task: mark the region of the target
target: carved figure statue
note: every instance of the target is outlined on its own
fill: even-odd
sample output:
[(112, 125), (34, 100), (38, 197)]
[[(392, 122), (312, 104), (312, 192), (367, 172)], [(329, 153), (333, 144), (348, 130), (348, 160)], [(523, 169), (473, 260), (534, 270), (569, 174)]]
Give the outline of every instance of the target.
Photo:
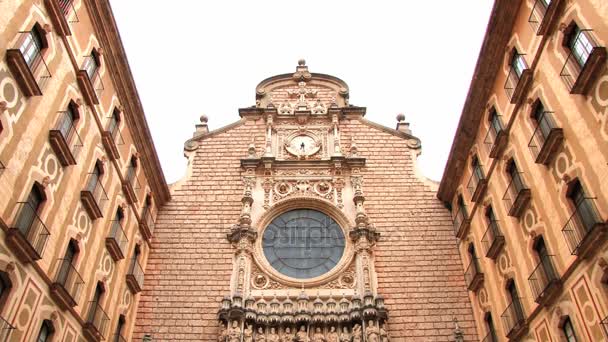
[(264, 331), (262, 327), (258, 327), (254, 340), (256, 342), (266, 342), (266, 337)]
[(389, 342), (388, 332), (386, 331), (384, 326), (381, 326), (379, 331), (380, 337), (381, 342)]
[(345, 326), (344, 325), (342, 333), (340, 335), (340, 342), (350, 342), (351, 340), (351, 335), (349, 332), (347, 327)]
[(326, 340), (324, 335), (322, 332), (320, 327), (317, 327), (314, 334), (313, 335), (312, 342), (326, 342)]
[(292, 105), (287, 101), (286, 101), (279, 106), (279, 114), (293, 114), (294, 111)]
[(363, 340), (362, 329), (360, 325), (359, 324), (355, 324), (354, 328), (353, 326), (352, 337), (352, 342), (362, 342)]
[(251, 324), (248, 324), (243, 333), (243, 342), (253, 342), (253, 329)]
[(308, 333), (305, 326), (300, 326), (300, 328), (298, 332), (296, 334), (296, 341), (301, 342), (310, 342), (310, 340), (308, 336)]
[(281, 337), (281, 342), (293, 342), (294, 340), (294, 336), (289, 327), (287, 327)]
[(229, 331), (228, 332), (228, 341), (231, 342), (240, 342), (241, 338), (241, 329), (239, 326), (239, 322), (237, 321), (232, 321), (232, 325)]
[(226, 342), (228, 337), (228, 332), (225, 325), (221, 322), (219, 324), (219, 331), (218, 338), (218, 342)]
[(332, 326), (331, 328), (330, 326), (330, 331), (327, 336), (327, 342), (340, 342), (339, 340), (339, 336), (334, 326)]
[(325, 105), (319, 100), (318, 98), (312, 110), (312, 113), (315, 114), (325, 114), (327, 113), (327, 109)]
[(276, 332), (276, 329), (273, 327), (271, 327), (271, 330), (269, 335), (267, 338), (267, 342), (278, 342), (280, 341), (280, 337), (279, 336)]
[(370, 342), (380, 342), (379, 335), (379, 331), (378, 327), (374, 324), (374, 322), (370, 320), (367, 325), (366, 330), (367, 341)]

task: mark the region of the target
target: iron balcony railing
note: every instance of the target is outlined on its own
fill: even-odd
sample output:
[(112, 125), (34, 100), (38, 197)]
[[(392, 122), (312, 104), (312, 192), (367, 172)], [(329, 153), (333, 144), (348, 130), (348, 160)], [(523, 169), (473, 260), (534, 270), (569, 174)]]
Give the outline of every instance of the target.
[[(17, 40), (21, 45), (19, 49), (24, 60), (37, 83), (40, 90), (42, 92), (51, 78), (51, 74), (47, 64), (42, 53), (42, 46), (39, 46), (34, 37), (34, 33), (31, 31), (22, 31), (18, 33)], [(23, 44), (23, 42), (32, 40), (32, 44)]]
[(502, 126), (499, 130), (491, 124), (484, 139), (484, 145), (488, 156), (491, 156), (492, 152), (497, 141), (498, 136), (502, 131), (503, 133), (503, 129)]
[(563, 233), (570, 250), (573, 255), (579, 254), (579, 249), (584, 243), (586, 238), (593, 230), (595, 226), (603, 223), (599, 215), (593, 198), (584, 198), (576, 207), (573, 214), (567, 222), (562, 230)]
[(479, 264), (479, 260), (475, 258), (475, 259), (471, 260), (471, 261), (464, 274), (467, 287), (470, 289), (472, 288), (473, 284), (476, 280), (476, 278), (482, 275)]
[(507, 334), (507, 335), (511, 335), (511, 333), (523, 326), (525, 323), (525, 317), (522, 305), (519, 298), (514, 298), (513, 300), (505, 310), (501, 316), (503, 324), (504, 330)]
[(127, 342), (127, 341), (124, 337), (119, 334), (114, 334), (110, 340), (110, 342)]
[(89, 173), (89, 180), (85, 189), (85, 191), (90, 192), (97, 205), (101, 212), (103, 212), (105, 205), (109, 200), (105, 189), (103, 186), (98, 174), (94, 173)]
[(471, 175), (467, 184), (467, 188), (469, 192), (471, 197), (473, 198), (480, 182), (484, 180), (485, 180), (485, 176), (479, 166), (478, 166), (474, 168), (472, 175)]
[(495, 332), (489, 332), (482, 341), (483, 342), (499, 342), (499, 339), (497, 337)]
[(453, 221), (454, 235), (457, 237), (459, 233), (463, 226), (463, 224), (467, 224), (468, 218), (468, 214), (466, 211), (466, 209), (462, 208), (459, 207), (454, 217)]
[(550, 4), (551, 0), (536, 0), (528, 20), (534, 31), (538, 34), (541, 27), (541, 24), (546, 15), (547, 9)]
[(487, 228), (481, 240), (484, 251), (487, 257), (491, 254), (495, 254), (493, 249), (496, 249), (496, 244), (504, 242), (504, 237), (501, 231), (497, 220), (491, 220), (488, 224)]
[(142, 217), (146, 226), (147, 226), (150, 233), (151, 234), (153, 233), (155, 226), (155, 222), (153, 218), (152, 214), (149, 208), (150, 207), (145, 206), (142, 212)]
[(64, 140), (69, 147), (74, 159), (77, 159), (78, 156), (83, 147), (83, 143), (78, 133), (73, 121), (72, 113), (68, 111), (60, 111), (59, 114), (59, 119), (55, 128), (56, 131), (59, 131)]
[(126, 255), (126, 251), (128, 243), (128, 240), (121, 223), (119, 220), (112, 220), (111, 223), (111, 228), (110, 233), (108, 237), (114, 240), (118, 246), (123, 256)]
[(135, 167), (130, 165), (127, 169), (126, 179), (133, 189), (134, 190), (138, 190), (142, 187), (137, 176), (137, 171)]
[(515, 69), (515, 68), (511, 67), (504, 85), (504, 87), (506, 94), (510, 101), (512, 99), (516, 89), (521, 77)]
[(604, 333), (607, 339), (608, 337), (608, 316), (606, 316), (600, 323), (603, 329)]
[(553, 266), (552, 260), (553, 256), (543, 256), (538, 264), (534, 270), (531, 274), (528, 279), (536, 302), (539, 302), (540, 299), (545, 296), (551, 285), (558, 281), (559, 279), (555, 270)]
[[(84, 56), (83, 67), (80, 69), (85, 71), (90, 81), (97, 98), (100, 98), (102, 93), (103, 93), (104, 87), (101, 76), (99, 72), (99, 67), (96, 58), (90, 54), (90, 56)], [(90, 66), (94, 65), (94, 67)]]
[(73, 0), (57, 0), (60, 8), (67, 21), (70, 23), (75, 23), (80, 22), (78, 18), (77, 13), (73, 4)]
[(120, 131), (120, 128), (117, 122), (110, 121), (110, 124), (108, 126), (107, 131), (110, 135), (112, 139), (112, 140), (116, 146), (119, 146), (124, 144), (124, 140)]
[(581, 29), (574, 39), (574, 43), (560, 73), (561, 78), (562, 78), (571, 92), (583, 68), (587, 62), (594, 48), (600, 47), (593, 37), (593, 30), (589, 29)]
[(61, 285), (74, 301), (76, 304), (80, 297), (81, 292), (84, 285), (84, 281), (72, 263), (72, 260), (64, 259), (58, 259), (58, 269), (55, 281), (55, 283)]
[(528, 145), (529, 148), (534, 157), (537, 158), (541, 151), (550, 134), (552, 129), (557, 128), (553, 116), (553, 112), (543, 112), (537, 122), (537, 125), (533, 133)]
[(511, 179), (507, 188), (503, 196), (503, 202), (507, 211), (510, 212), (518, 197), (521, 193), (525, 191), (529, 191), (529, 188), (525, 184), (522, 177), (523, 172), (512, 172), (511, 175)]
[(11, 341), (10, 340), (10, 338), (11, 334), (15, 328), (2, 317), (0, 315), (0, 341), (5, 342)]
[(38, 215), (37, 210), (29, 202), (18, 202), (17, 204), (19, 207), (18, 212), (13, 228), (17, 229), (22, 236), (27, 241), (37, 254), (37, 259), (41, 258), (44, 252), (44, 250), (50, 234), (42, 219)]
[(109, 322), (109, 318), (108, 316), (101, 306), (97, 301), (90, 301), (88, 305), (88, 311), (87, 316), (86, 323), (95, 329), (99, 335), (105, 338)]
[(127, 276), (133, 276), (138, 284), (140, 289), (144, 288), (143, 287), (144, 277), (144, 273), (142, 268), (139, 263), (136, 259), (131, 259), (131, 264), (128, 271)]

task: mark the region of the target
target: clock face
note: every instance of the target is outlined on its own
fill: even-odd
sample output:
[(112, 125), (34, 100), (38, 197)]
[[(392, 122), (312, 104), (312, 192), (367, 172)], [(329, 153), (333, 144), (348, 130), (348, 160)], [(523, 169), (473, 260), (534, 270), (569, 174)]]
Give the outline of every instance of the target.
[(336, 266), (342, 257), (345, 249), (345, 239), (342, 229), (332, 218), (321, 212), (310, 209), (298, 209), (283, 213), (272, 221), (265, 230), (263, 235), (262, 244), (264, 255), (271, 266), (281, 274), (298, 279), (308, 279), (320, 276), (328, 272)]
[(294, 153), (298, 155), (308, 155), (312, 154), (318, 150), (317, 145), (314, 139), (307, 135), (300, 135), (293, 138), (290, 143), (290, 152)]

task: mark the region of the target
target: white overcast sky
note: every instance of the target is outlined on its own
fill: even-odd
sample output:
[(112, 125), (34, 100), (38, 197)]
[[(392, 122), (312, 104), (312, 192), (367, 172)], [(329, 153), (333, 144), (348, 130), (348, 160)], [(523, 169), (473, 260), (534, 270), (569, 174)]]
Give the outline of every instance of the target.
[(168, 182), (173, 183), (185, 175), (186, 161), (183, 156), (183, 144), (192, 134), (201, 114), (208, 115), (210, 129), (216, 129), (238, 120), (238, 109), (255, 104), (255, 87), (261, 80), (277, 74), (294, 72), (298, 59), (305, 58), (310, 71), (334, 75), (344, 80), (350, 87), (350, 104), (367, 107), (366, 118), (392, 128), (396, 125), (396, 114), (404, 113), (415, 135), (422, 140), (422, 154), (419, 159), (421, 171), (431, 179), (440, 181), (484, 35), (493, 0), (343, 1), (285, 1), (211, 1), (173, 0), (169, 2), (144, 0), (111, 0), (112, 6), (163, 169)]

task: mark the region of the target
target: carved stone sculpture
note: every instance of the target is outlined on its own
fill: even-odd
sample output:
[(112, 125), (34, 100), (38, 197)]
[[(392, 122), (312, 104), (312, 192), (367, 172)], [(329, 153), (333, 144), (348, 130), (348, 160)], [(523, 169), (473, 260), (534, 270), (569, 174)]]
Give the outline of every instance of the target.
[(362, 342), (363, 340), (362, 328), (361, 327), (359, 324), (355, 324), (354, 328), (353, 326), (352, 337), (352, 342)]
[(228, 332), (225, 325), (221, 322), (220, 321), (219, 327), (218, 342), (226, 342), (228, 337)]
[(252, 342), (253, 340), (253, 329), (251, 324), (248, 324), (243, 333), (243, 342)]
[(379, 331), (380, 337), (381, 342), (389, 342), (388, 332), (386, 331), (384, 326), (381, 326)]
[(281, 337), (280, 341), (283, 342), (293, 342), (294, 340), (294, 336), (289, 327), (287, 327)]
[(322, 332), (320, 327), (317, 327), (313, 336), (312, 342), (326, 342), (326, 340), (324, 335)]
[(335, 327), (333, 325), (331, 328), (330, 326), (330, 331), (327, 336), (327, 342), (340, 342), (340, 339)]
[(350, 342), (351, 340), (351, 335), (349, 332), (347, 327), (343, 327), (343, 330), (341, 334), (340, 333), (340, 337), (339, 341), (342, 342)]
[(240, 342), (241, 340), (241, 328), (238, 326), (239, 322), (237, 321), (233, 321), (230, 329), (228, 332), (228, 341), (231, 342)]
[(370, 320), (367, 325), (366, 330), (367, 342), (380, 342), (380, 338), (379, 340), (380, 334), (379, 330), (376, 326), (373, 321)]
[(256, 342), (266, 342), (266, 337), (264, 331), (262, 327), (258, 327), (254, 340)]
[(276, 332), (276, 329), (273, 327), (271, 327), (271, 330), (269, 335), (267, 338), (267, 342), (278, 342), (280, 341), (280, 337), (279, 336)]
[(299, 330), (296, 334), (296, 341), (299, 342), (310, 342), (310, 340), (308, 336), (308, 333), (305, 326), (301, 326)]

